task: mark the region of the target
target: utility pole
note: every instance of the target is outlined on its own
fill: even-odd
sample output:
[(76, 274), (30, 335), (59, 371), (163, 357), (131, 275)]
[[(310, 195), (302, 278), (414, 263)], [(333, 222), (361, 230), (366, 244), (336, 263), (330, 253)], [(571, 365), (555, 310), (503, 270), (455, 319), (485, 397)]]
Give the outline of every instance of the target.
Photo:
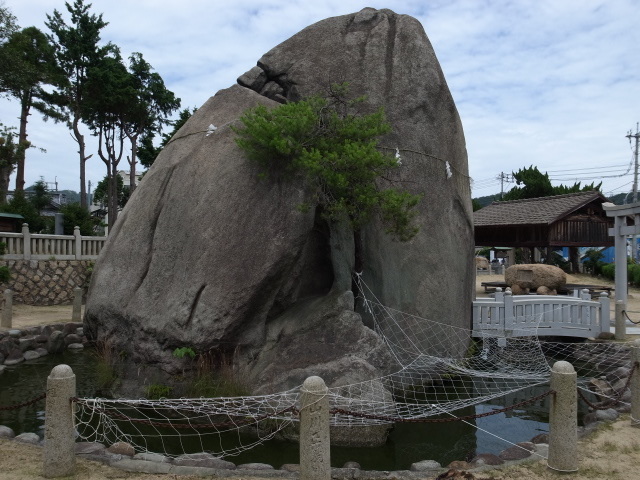
[(509, 182), (513, 181), (510, 178), (510, 174), (506, 174), (502, 172), (495, 178), (501, 181), (501, 192), (500, 197), (501, 201), (503, 197), (503, 193), (504, 187), (503, 189), (504, 183), (505, 181)]
[[(638, 158), (640, 131), (638, 121), (636, 127), (636, 133), (632, 134), (631, 129), (626, 136), (631, 144), (631, 139), (635, 138), (634, 161), (634, 171), (633, 194), (633, 203), (636, 203), (638, 200), (638, 173), (639, 167), (638, 162)], [(632, 258), (638, 261), (638, 254), (637, 235), (632, 236)], [(637, 226), (640, 221), (640, 218), (636, 215), (634, 222)]]

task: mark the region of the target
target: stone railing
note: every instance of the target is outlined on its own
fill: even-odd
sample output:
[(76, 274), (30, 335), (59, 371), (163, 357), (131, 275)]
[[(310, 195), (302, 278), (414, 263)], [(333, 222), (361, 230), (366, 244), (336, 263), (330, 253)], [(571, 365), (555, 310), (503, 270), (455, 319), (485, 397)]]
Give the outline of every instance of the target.
[(73, 235), (61, 235), (33, 234), (29, 232), (28, 224), (23, 224), (21, 233), (0, 232), (0, 242), (6, 243), (6, 251), (2, 259), (6, 260), (96, 260), (105, 242), (107, 237), (81, 236), (79, 227), (75, 227)]

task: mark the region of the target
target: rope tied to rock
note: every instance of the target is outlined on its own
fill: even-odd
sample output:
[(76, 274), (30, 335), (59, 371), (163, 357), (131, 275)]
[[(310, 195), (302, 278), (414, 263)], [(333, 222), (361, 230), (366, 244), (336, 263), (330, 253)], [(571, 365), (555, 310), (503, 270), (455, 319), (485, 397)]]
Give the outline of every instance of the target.
[(472, 420), (510, 411), (536, 402), (552, 394), (557, 393), (553, 390), (549, 390), (541, 394), (510, 406), (495, 410), (479, 414), (475, 414), (458, 417), (438, 418), (410, 418), (396, 417), (381, 415), (369, 414), (337, 408), (330, 410), (331, 415), (345, 415), (360, 418), (383, 421), (387, 423), (446, 423), (458, 421)]
[(627, 376), (626, 382), (623, 388), (619, 389), (615, 396), (609, 400), (599, 404), (589, 401), (579, 388), (578, 391), (578, 395), (583, 402), (589, 407), (595, 410), (605, 410), (611, 407), (620, 403), (625, 391), (628, 389), (633, 375), (635, 371), (639, 366), (638, 362), (635, 362), (632, 367)]
[(39, 396), (28, 401), (17, 404), (10, 405), (6, 406), (0, 406), (0, 411), (3, 411), (14, 410), (18, 409), (32, 405), (45, 398), (46, 398), (46, 392)]

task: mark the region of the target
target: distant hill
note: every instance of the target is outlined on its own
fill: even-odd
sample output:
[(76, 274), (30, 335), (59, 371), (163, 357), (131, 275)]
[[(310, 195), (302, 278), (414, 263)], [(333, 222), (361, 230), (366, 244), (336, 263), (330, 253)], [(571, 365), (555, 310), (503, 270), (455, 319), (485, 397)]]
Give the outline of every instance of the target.
[(500, 195), (498, 192), (497, 194), (479, 197), (472, 199), (480, 205), (480, 207), (484, 207), (492, 203), (492, 202), (500, 200)]

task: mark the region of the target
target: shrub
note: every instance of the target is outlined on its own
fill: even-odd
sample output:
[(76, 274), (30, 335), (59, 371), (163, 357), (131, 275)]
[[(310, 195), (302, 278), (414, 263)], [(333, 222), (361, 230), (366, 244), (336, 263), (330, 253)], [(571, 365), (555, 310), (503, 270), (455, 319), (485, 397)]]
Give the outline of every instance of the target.
[(598, 274), (604, 264), (601, 260), (604, 256), (603, 252), (599, 250), (595, 249), (589, 249), (584, 255), (583, 263), (586, 271), (590, 273), (594, 276)]
[(158, 400), (162, 398), (167, 398), (170, 394), (173, 388), (169, 386), (161, 384), (151, 384), (146, 387), (145, 391), (145, 395), (147, 399), (154, 400)]
[(610, 280), (615, 280), (615, 264), (611, 263), (602, 266), (601, 270), (601, 274), (606, 278)]

